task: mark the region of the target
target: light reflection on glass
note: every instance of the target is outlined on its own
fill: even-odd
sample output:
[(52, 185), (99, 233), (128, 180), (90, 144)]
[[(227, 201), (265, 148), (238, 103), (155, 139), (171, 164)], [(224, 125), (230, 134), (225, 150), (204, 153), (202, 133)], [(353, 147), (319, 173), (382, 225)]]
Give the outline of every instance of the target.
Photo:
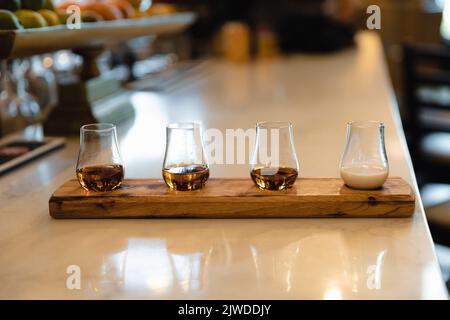
[(293, 253), (291, 256), (292, 256), (290, 263), (289, 263), (285, 266), (287, 267), (286, 274), (286, 292), (290, 292), (292, 287), (292, 284), (293, 270), (295, 266), (295, 263), (300, 252), (300, 248), (298, 243), (297, 243)]
[(260, 267), (258, 261), (258, 252), (257, 248), (253, 245), (250, 245), (250, 250), (253, 262), (255, 266), (255, 273), (258, 287), (260, 287), (261, 283), (261, 274)]
[(325, 291), (324, 295), (324, 299), (327, 300), (342, 300), (342, 293), (340, 289), (334, 284), (333, 284)]
[(384, 258), (386, 251), (387, 250), (384, 250), (380, 252), (379, 251), (376, 262), (375, 277), (375, 283), (377, 284), (377, 288), (380, 289), (381, 289), (382, 270)]

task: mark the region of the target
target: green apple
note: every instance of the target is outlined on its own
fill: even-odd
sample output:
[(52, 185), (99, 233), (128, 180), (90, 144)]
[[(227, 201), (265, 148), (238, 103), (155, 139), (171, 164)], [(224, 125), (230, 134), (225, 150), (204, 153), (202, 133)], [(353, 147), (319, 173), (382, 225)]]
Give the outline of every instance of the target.
[(13, 30), (22, 29), (22, 27), (17, 17), (11, 12), (7, 10), (0, 10), (0, 30)]

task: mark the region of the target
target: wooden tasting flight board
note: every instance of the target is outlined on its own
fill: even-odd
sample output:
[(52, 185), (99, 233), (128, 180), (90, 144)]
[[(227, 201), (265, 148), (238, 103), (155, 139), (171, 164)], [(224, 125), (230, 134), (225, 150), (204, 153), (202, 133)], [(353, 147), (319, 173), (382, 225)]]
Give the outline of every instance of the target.
[(120, 189), (105, 193), (84, 191), (76, 180), (70, 180), (53, 193), (49, 201), (50, 216), (57, 219), (92, 218), (306, 218), (313, 217), (358, 218), (377, 217), (381, 218), (408, 217), (414, 213), (415, 197), (410, 185), (401, 178), (394, 177), (388, 179), (381, 190), (358, 190), (347, 188), (339, 178), (299, 178), (292, 189), (280, 191), (267, 191), (258, 189), (250, 178), (234, 179), (209, 179), (204, 189), (193, 191), (170, 191), (162, 180), (152, 179), (144, 180), (125, 179)]

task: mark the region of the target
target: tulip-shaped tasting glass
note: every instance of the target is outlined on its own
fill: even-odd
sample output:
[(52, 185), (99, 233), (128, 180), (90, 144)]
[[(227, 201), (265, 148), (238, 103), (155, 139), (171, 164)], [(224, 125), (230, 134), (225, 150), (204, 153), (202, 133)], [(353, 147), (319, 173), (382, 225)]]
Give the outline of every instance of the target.
[(200, 123), (174, 123), (166, 127), (166, 149), (162, 173), (164, 181), (170, 189), (184, 191), (196, 190), (202, 188), (205, 184), (209, 177), (209, 168), (203, 145)]
[(80, 184), (84, 189), (91, 191), (109, 191), (118, 188), (122, 183), (124, 175), (124, 171), (118, 147), (115, 125), (100, 123), (98, 124), (90, 124), (82, 126), (80, 130), (80, 148), (77, 165), (76, 172), (77, 177)]
[(299, 166), (293, 141), (293, 127), (291, 123), (287, 122), (258, 122), (256, 126), (256, 135), (255, 146), (251, 162), (251, 170), (250, 174), (253, 181), (259, 188), (267, 190), (281, 190), (289, 188), (294, 184), (297, 178), (299, 170)]
[(383, 123), (372, 121), (364, 121), (360, 122), (351, 122), (347, 124), (347, 135), (345, 148), (340, 165), (340, 174), (346, 185), (349, 187), (357, 189), (375, 189), (380, 188), (387, 179), (389, 170), (384, 141), (384, 127)]

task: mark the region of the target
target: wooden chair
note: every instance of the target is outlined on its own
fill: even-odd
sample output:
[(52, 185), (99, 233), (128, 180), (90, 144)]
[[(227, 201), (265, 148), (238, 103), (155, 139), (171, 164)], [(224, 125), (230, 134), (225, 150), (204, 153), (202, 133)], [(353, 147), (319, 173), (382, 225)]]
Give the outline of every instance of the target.
[(404, 45), (404, 62), (403, 66), (405, 90), (404, 110), (406, 118), (404, 122), (410, 150), (419, 184), (431, 182), (440, 183), (450, 183), (450, 49), (446, 47), (437, 45)]
[[(404, 75), (405, 95), (404, 106), (405, 116), (404, 123), (409, 146), (419, 186), (429, 183), (445, 183), (450, 184), (450, 49), (446, 47), (437, 45), (404, 45)], [(429, 226), (435, 242), (450, 246), (450, 202), (425, 209)]]
[(435, 205), (430, 207), (426, 208), (426, 213), (427, 219), (433, 239), (436, 243), (439, 243), (450, 247), (450, 201), (444, 203)]

